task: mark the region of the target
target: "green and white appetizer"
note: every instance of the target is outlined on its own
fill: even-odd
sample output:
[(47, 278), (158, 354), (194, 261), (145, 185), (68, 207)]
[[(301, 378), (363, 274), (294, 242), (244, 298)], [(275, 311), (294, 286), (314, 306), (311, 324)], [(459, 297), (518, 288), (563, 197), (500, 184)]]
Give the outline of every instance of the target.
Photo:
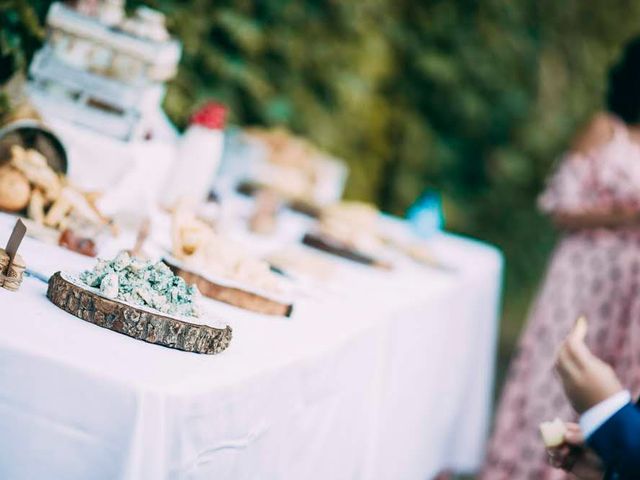
[(106, 297), (136, 305), (152, 308), (166, 314), (191, 317), (199, 317), (201, 312), (198, 307), (200, 295), (196, 285), (189, 285), (181, 278), (173, 274), (167, 265), (162, 262), (147, 262), (130, 257), (128, 253), (122, 251), (116, 258), (110, 261), (99, 259), (96, 266), (91, 270), (83, 272), (80, 276), (80, 280), (87, 285), (98, 289)]

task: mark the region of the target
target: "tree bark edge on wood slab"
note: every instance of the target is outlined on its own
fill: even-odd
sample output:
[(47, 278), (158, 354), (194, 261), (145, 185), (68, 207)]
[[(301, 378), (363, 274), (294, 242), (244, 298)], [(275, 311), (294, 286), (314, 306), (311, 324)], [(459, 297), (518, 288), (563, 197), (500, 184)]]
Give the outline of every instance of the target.
[(267, 315), (290, 317), (293, 311), (293, 305), (285, 303), (254, 293), (237, 288), (218, 284), (194, 272), (182, 268), (165, 259), (164, 262), (168, 265), (175, 275), (179, 276), (189, 284), (195, 284), (201, 293), (207, 297), (225, 303), (247, 310)]
[(99, 295), (69, 281), (58, 272), (50, 278), (47, 296), (54, 304), (63, 310), (83, 320), (101, 327), (150, 343), (189, 352), (208, 354), (220, 353), (228, 347), (232, 337), (232, 330), (228, 325), (224, 328), (216, 328), (205, 325), (199, 325), (166, 316), (159, 312), (154, 313), (114, 300)]
[(306, 233), (302, 239), (302, 243), (307, 246), (354, 262), (386, 270), (393, 270), (393, 265), (387, 262), (373, 257), (367, 254), (351, 249), (350, 247), (344, 246), (333, 240), (318, 234)]

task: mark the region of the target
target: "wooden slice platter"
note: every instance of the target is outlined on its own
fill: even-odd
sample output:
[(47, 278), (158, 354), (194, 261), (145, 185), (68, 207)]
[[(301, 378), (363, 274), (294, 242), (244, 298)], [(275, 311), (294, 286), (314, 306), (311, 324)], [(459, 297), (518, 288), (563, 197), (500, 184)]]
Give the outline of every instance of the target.
[[(320, 218), (322, 208), (318, 205), (302, 199), (292, 198), (285, 197), (283, 200), (288, 208), (294, 211), (316, 219)], [(261, 190), (271, 188), (252, 181), (244, 181), (239, 183), (236, 189), (240, 194), (252, 197), (257, 195)], [(278, 194), (281, 194), (277, 190), (273, 190)]]
[(131, 337), (151, 343), (189, 352), (208, 354), (220, 353), (228, 347), (232, 337), (232, 330), (229, 326), (218, 328), (197, 324), (147, 308), (139, 307), (103, 296), (95, 289), (84, 287), (62, 272), (57, 272), (50, 278), (47, 296), (55, 305), (69, 313), (88, 322)]
[(199, 272), (192, 271), (179, 264), (175, 260), (164, 258), (163, 262), (167, 264), (174, 274), (181, 277), (189, 284), (195, 284), (201, 293), (210, 298), (247, 310), (267, 315), (290, 317), (293, 311), (293, 306), (292, 302), (284, 299), (279, 299), (257, 291), (252, 291), (235, 284), (216, 279)]
[(374, 257), (370, 255), (353, 249), (339, 242), (321, 234), (308, 233), (303, 236), (302, 243), (305, 245), (361, 264), (392, 271), (393, 267), (390, 263)]

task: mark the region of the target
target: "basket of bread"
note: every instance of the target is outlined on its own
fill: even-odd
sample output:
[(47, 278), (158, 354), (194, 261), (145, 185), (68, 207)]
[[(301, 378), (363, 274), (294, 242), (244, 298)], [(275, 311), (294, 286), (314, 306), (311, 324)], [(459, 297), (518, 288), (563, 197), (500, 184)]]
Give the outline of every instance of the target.
[(0, 210), (24, 215), (30, 220), (27, 222), (28, 234), (44, 240), (49, 240), (87, 255), (95, 256), (95, 243), (91, 238), (108, 228), (110, 224), (109, 219), (103, 216), (95, 205), (97, 195), (84, 193), (69, 183), (62, 171), (55, 170), (42, 153), (34, 148), (26, 148), (15, 143), (8, 150), (8, 154), (0, 159)]

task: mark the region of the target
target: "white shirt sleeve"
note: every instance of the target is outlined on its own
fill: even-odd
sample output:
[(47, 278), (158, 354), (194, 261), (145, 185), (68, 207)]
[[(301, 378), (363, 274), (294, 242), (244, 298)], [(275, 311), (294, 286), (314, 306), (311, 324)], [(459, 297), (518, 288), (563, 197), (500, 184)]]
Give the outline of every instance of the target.
[(592, 407), (581, 415), (579, 420), (579, 424), (585, 439), (586, 440), (601, 426), (616, 413), (631, 401), (631, 394), (627, 391), (620, 391), (602, 402)]

